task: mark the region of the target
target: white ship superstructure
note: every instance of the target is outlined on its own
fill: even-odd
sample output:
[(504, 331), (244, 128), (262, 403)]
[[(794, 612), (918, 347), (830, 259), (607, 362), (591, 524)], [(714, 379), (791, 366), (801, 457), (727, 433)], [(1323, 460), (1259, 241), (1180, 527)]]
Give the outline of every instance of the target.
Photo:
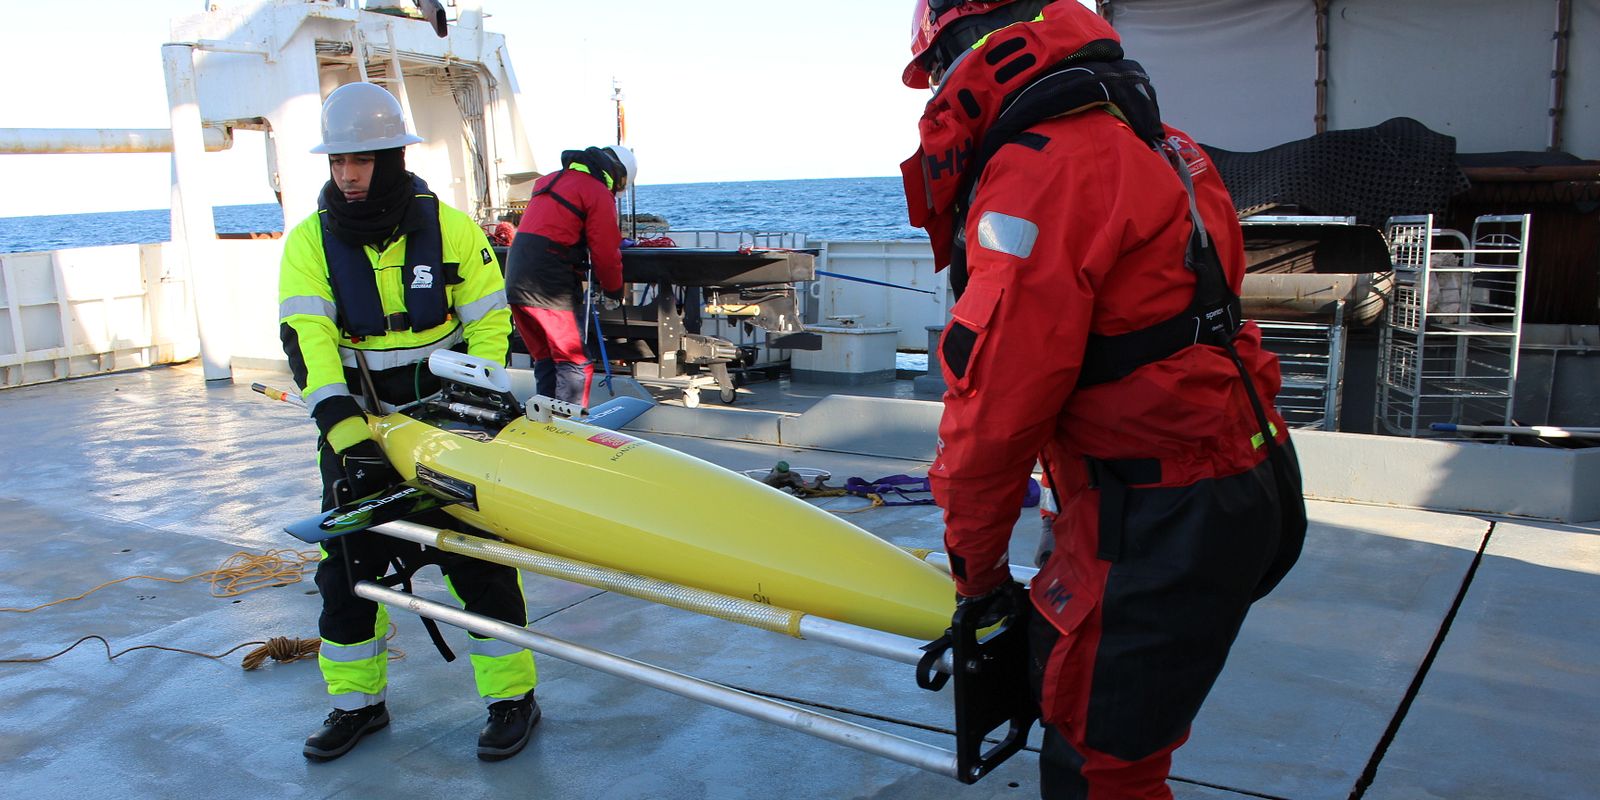
[[(486, 31), (480, 4), (279, 0), (231, 4), (175, 21), (164, 52), (172, 127), (156, 131), (0, 131), (3, 152), (173, 151), (173, 242), (0, 255), (0, 419), (7, 424), (1, 509), (0, 659), (48, 655), (91, 633), (122, 647), (153, 644), (214, 653), (241, 641), (314, 634), (318, 601), (305, 581), (219, 601), (194, 584), (118, 584), (79, 601), (15, 613), (129, 574), (181, 577), (213, 568), (234, 550), (291, 547), (282, 526), (315, 512), (314, 430), (300, 412), (249, 392), (252, 379), (291, 389), (278, 337), (277, 277), (281, 238), (216, 238), (201, 151), (231, 146), (233, 130), (266, 132), (269, 178), (290, 226), (311, 213), (328, 172), (325, 157), (313, 155), (323, 98), (340, 84), (368, 79), (394, 91), (425, 143), (409, 148), (406, 161), (444, 200), (489, 225), (517, 207), (537, 169), (506, 36)], [(1312, 518), (1304, 558), (1277, 592), (1258, 605), (1174, 769), (1180, 800), (1590, 797), (1600, 783), (1600, 631), (1591, 621), (1600, 583), (1600, 450), (1338, 432), (1347, 324), (1393, 285), (1340, 277), (1333, 300), (1279, 279), (1256, 298), (1293, 311), (1286, 338), (1304, 346), (1307, 428), (1296, 433)], [(975, 787), (819, 738), (810, 738), (552, 658), (540, 659), (542, 722), (528, 751), (503, 765), (479, 765), (469, 748), (479, 714), (462, 669), (436, 659), (415, 617), (394, 615), (407, 659), (395, 669), (394, 725), (336, 764), (306, 764), (298, 741), (326, 704), (315, 668), (303, 662), (252, 672), (171, 652), (134, 651), (109, 662), (88, 645), (43, 663), (0, 663), (0, 793), (8, 796), (319, 797), (403, 794), (621, 798), (1025, 797), (1037, 794), (1038, 730), (1023, 752)], [(788, 376), (740, 387), (731, 406), (693, 407), (688, 390), (653, 393), (659, 404), (626, 431), (736, 470), (760, 472), (783, 460), (843, 477), (924, 473), (932, 461), (940, 410), (938, 373), (893, 381), (895, 352), (929, 350), (952, 305), (925, 241), (867, 242), (673, 231), (680, 244), (704, 248), (799, 247), (817, 251), (818, 280), (802, 283), (801, 315), (822, 349), (761, 353)], [(848, 720), (913, 742), (916, 753), (952, 746), (949, 696), (917, 690), (911, 667), (732, 625), (565, 581), (530, 575), (526, 585), (532, 630), (718, 683), (719, 697), (743, 693)], [(871, 507), (852, 497), (815, 503), (906, 549), (941, 550), (942, 520), (935, 506)], [(1423, 258), (1408, 267), (1412, 288), (1443, 275), (1462, 307), (1398, 306), (1458, 326), (1473, 312), (1463, 267)], [(655, 511), (707, 525), (760, 526), (720, 516), (717, 496), (689, 494)], [(766, 347), (739, 314), (706, 312), (705, 334)], [(1039, 519), (1020, 510), (1011, 560), (1029, 564)], [(1132, 26), (1160, 3), (1105, 2)], [(1282, 217), (1252, 224), (1353, 226), (1349, 219)], [(1404, 344), (1425, 339), (1419, 327), (1382, 358), (1401, 376)], [(443, 583), (425, 573), (417, 592), (443, 597)], [(1592, 4), (1577, 3), (1579, 20), (1600, 20)], [(1568, 126), (1590, 124), (1567, 102)], [(1390, 410), (1404, 385), (1387, 385)]]

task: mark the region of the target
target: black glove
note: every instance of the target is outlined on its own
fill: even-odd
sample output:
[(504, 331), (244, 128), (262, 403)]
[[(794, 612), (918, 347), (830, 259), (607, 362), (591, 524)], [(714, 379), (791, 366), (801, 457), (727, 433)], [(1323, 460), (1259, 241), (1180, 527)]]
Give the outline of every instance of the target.
[(1017, 613), (1028, 601), (1026, 588), (1020, 583), (1014, 580), (1008, 580), (983, 595), (972, 597), (958, 595), (956, 614), (969, 620), (976, 619), (976, 629), (986, 629)]
[(378, 443), (371, 439), (366, 439), (342, 451), (337, 454), (347, 482), (352, 500), (366, 498), (401, 482), (400, 476), (387, 459)]

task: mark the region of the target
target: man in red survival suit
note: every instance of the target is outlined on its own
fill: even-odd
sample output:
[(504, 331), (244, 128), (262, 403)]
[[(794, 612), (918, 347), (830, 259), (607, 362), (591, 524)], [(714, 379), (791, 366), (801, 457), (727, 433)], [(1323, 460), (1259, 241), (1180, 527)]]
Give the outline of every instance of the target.
[[(961, 604), (1012, 604), (1028, 621), (1034, 686), (1046, 732), (1041, 757), (1041, 795), (1046, 798), (1172, 798), (1166, 783), (1172, 757), (1217, 676), (1251, 603), (1271, 590), (1297, 560), (1306, 530), (1299, 471), (1284, 423), (1271, 406), (1281, 377), (1254, 324), (1240, 322), (1237, 294), (1244, 271), (1242, 236), (1230, 198), (1208, 157), (1184, 132), (1162, 125), (1149, 82), (1107, 22), (1075, 0), (919, 0), (907, 86), (936, 89), (919, 124), (921, 147), (902, 167), (911, 222), (928, 230), (939, 268), (948, 265), (958, 299), (940, 345), (947, 390), (931, 484), (945, 517), (945, 539)], [(1035, 459), (1043, 465), (1058, 497), (1052, 550), (1023, 601), (1009, 574), (1008, 543)]]
[(533, 360), (537, 394), (587, 406), (593, 366), (587, 338), (581, 333), (591, 321), (584, 318), (585, 306), (582, 282), (588, 269), (603, 291), (606, 305), (620, 303), (623, 293), (619, 221), (613, 198), (635, 178), (637, 166), (633, 153), (621, 144), (562, 152), (563, 169), (538, 180), (507, 257), (506, 290), (516, 328)]

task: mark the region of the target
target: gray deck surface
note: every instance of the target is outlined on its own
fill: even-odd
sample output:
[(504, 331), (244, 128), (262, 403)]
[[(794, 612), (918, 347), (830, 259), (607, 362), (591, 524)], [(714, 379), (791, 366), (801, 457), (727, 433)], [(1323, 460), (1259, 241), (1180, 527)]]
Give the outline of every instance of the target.
[[(1572, 798), (1600, 796), (1600, 628), (1592, 621), (1600, 590), (1600, 534), (1594, 527), (1538, 525), (1411, 510), (1316, 502), (1305, 556), (1278, 591), (1258, 605), (1174, 769), (1174, 790), (1182, 799), (1351, 797), (1449, 618), (1447, 634), (1364, 794), (1373, 798)], [(539, 658), (544, 719), (528, 751), (500, 764), (479, 763), (473, 749), (484, 715), (465, 662), (443, 663), (414, 617), (396, 612), (396, 646), (408, 655), (390, 667), (393, 725), (331, 764), (306, 763), (299, 744), (326, 712), (326, 698), (312, 661), (242, 672), (239, 652), (218, 661), (159, 651), (135, 651), (109, 663), (95, 642), (45, 664), (0, 664), (0, 797), (340, 797), (404, 796), (592, 798), (1023, 798), (1037, 796), (1036, 755), (1028, 751), (973, 787), (546, 657)], [(0, 606), (28, 606), (75, 594), (104, 581), (136, 573), (180, 577), (214, 568), (233, 552), (293, 546), (280, 526), (317, 510), (311, 427), (299, 410), (249, 393), (247, 372), (235, 387), (205, 388), (194, 365), (0, 391), (6, 437), (0, 447)], [(525, 588), (536, 631), (833, 713), (917, 740), (949, 746), (949, 696), (916, 689), (910, 668), (528, 574)], [(318, 603), (309, 581), (228, 599), (212, 598), (204, 584), (133, 581), (30, 614), (0, 613), (0, 658), (47, 655), (92, 632), (118, 648), (152, 643), (215, 652), (273, 635), (314, 638)], [(655, 434), (650, 438), (734, 469), (767, 467), (780, 458), (845, 477), (924, 472), (926, 463)], [(936, 509), (876, 509), (848, 519), (898, 544), (937, 547), (942, 534)], [(772, 384), (740, 400), (800, 411), (828, 388)], [(1012, 556), (1026, 563), (1038, 528), (1032, 510), (1021, 515)], [(688, 499), (676, 513), (715, 515), (715, 498)], [(447, 598), (436, 571), (419, 576), (419, 594)], [(851, 389), (912, 397), (901, 383)], [(1469, 573), (1472, 581), (1453, 620), (1450, 613)], [(822, 502), (846, 508), (861, 502), (841, 497)]]

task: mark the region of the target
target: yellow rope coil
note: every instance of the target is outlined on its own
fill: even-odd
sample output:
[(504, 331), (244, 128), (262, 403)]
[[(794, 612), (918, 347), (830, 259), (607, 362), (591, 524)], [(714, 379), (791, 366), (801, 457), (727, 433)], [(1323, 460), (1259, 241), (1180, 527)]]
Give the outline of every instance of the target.
[(297, 551), (290, 549), (275, 549), (259, 555), (241, 551), (230, 556), (218, 568), (181, 578), (171, 578), (147, 575), (129, 576), (108, 581), (77, 595), (26, 608), (0, 608), (0, 612), (29, 613), (52, 606), (82, 599), (106, 587), (129, 580), (142, 579), (178, 584), (199, 578), (208, 579), (213, 597), (232, 597), (270, 586), (283, 586), (299, 582), (307, 571), (311, 571), (319, 557), (318, 551)]

